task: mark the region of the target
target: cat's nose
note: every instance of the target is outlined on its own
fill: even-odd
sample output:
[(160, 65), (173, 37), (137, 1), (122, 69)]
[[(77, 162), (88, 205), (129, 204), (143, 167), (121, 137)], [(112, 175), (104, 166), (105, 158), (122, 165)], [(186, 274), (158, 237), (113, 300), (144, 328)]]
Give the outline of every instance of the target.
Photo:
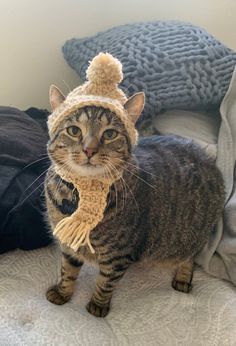
[(95, 155), (98, 151), (98, 150), (97, 148), (93, 148), (85, 147), (84, 146), (83, 151), (86, 155), (89, 159), (90, 158)]

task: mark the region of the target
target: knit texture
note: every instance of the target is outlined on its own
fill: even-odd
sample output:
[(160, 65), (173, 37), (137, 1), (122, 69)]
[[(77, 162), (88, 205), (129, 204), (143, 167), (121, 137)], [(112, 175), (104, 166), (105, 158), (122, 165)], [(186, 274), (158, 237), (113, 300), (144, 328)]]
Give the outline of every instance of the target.
[(76, 252), (80, 246), (88, 245), (89, 249), (93, 254), (95, 252), (90, 242), (90, 233), (103, 218), (103, 214), (107, 204), (107, 197), (110, 185), (113, 183), (113, 180), (108, 180), (104, 179), (100, 180), (97, 179), (79, 178), (72, 177), (67, 174), (63, 174), (63, 172), (60, 169), (56, 170), (59, 175), (68, 181), (73, 183), (79, 192), (80, 198), (79, 208), (69, 217), (64, 218), (59, 222), (54, 230), (53, 234), (59, 238), (61, 242), (66, 244), (72, 248)]
[[(127, 99), (123, 91), (118, 88), (118, 84), (123, 80), (122, 66), (120, 62), (110, 54), (99, 53), (91, 62), (87, 70), (87, 82), (72, 91), (66, 98), (52, 113), (48, 119), (48, 125), (50, 137), (54, 134), (63, 121), (73, 112), (85, 106), (94, 106), (108, 108), (122, 121), (129, 135), (132, 144), (135, 145), (138, 137), (133, 121), (123, 106)], [(58, 237), (60, 241), (70, 247), (76, 252), (80, 246), (88, 246), (92, 253), (95, 252), (90, 242), (90, 232), (102, 221), (107, 202), (107, 197), (110, 186), (121, 176), (118, 174), (114, 174), (110, 177), (102, 175), (95, 178), (78, 176), (75, 172), (58, 167), (55, 163), (54, 168), (55, 172), (63, 179), (73, 184), (79, 192), (80, 199), (78, 208), (72, 215), (61, 220), (55, 227), (53, 234)]]
[(87, 106), (94, 106), (108, 108), (120, 118), (124, 124), (130, 138), (132, 144), (135, 145), (138, 139), (138, 135), (133, 122), (126, 111), (123, 106), (127, 100), (127, 98), (123, 91), (117, 85), (123, 80), (122, 66), (120, 62), (110, 54), (100, 53), (92, 60), (87, 70), (87, 81), (82, 85), (76, 88), (71, 92), (69, 94), (61, 105), (55, 109), (48, 119), (48, 124), (49, 134), (51, 135), (56, 131), (62, 120), (63, 120), (74, 112), (80, 108)]
[(110, 187), (116, 180), (120, 178), (119, 174), (108, 177), (104, 176), (93, 178), (77, 176), (70, 171), (65, 171), (56, 165), (55, 164), (54, 171), (63, 179), (73, 184), (78, 191), (80, 199), (78, 208), (72, 215), (61, 220), (56, 226), (53, 232), (53, 234), (59, 238), (60, 242), (65, 244), (70, 247), (76, 252), (80, 246), (84, 246), (87, 245), (92, 253), (95, 252), (90, 242), (90, 233), (97, 225), (103, 219), (104, 211), (107, 205), (107, 197)]
[(63, 47), (64, 56), (69, 65), (76, 71), (84, 81), (86, 73), (87, 62), (100, 51), (105, 51), (111, 53), (121, 61), (125, 77), (122, 83), (123, 90), (130, 95), (138, 91), (144, 91), (146, 96), (146, 104), (142, 119), (152, 117), (165, 110), (172, 109), (182, 109), (195, 110), (211, 108), (219, 105), (227, 90), (236, 61), (236, 53), (231, 50), (218, 41), (204, 30), (191, 24), (173, 21), (156, 21), (152, 22), (131, 24), (116, 27), (88, 38), (74, 38), (66, 42)]

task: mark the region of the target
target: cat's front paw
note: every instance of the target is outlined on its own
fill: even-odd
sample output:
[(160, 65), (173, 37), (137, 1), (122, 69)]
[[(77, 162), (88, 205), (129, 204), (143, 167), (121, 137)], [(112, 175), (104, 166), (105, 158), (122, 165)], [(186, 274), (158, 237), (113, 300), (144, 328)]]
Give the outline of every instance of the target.
[(189, 283), (190, 282), (179, 281), (174, 279), (172, 282), (172, 286), (175, 290), (185, 293), (189, 293), (191, 291), (192, 287), (191, 282)]
[(62, 305), (69, 301), (71, 297), (72, 296), (63, 296), (59, 291), (58, 285), (56, 285), (52, 287), (47, 291), (46, 296), (47, 300), (52, 303), (58, 305)]
[(109, 310), (109, 305), (100, 306), (95, 303), (94, 301), (90, 300), (91, 301), (87, 304), (86, 308), (88, 312), (97, 317), (104, 317), (108, 314)]

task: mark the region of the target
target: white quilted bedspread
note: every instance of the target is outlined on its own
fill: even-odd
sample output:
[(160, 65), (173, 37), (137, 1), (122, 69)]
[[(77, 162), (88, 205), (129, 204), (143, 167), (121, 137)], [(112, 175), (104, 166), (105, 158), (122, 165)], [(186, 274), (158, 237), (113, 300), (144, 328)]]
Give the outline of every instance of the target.
[(17, 345), (55, 345), (68, 346), (79, 345), (83, 346), (92, 345), (112, 346), (121, 345), (163, 345), (168, 346), (177, 345), (196, 346), (194, 345), (210, 346), (214, 345), (225, 346), (236, 345), (236, 289), (230, 283), (208, 276), (199, 269), (195, 272), (193, 292), (188, 295), (174, 291), (170, 285), (171, 276), (167, 270), (152, 268), (145, 268), (140, 265), (133, 266), (120, 283), (114, 294), (111, 311), (105, 319), (98, 319), (87, 313), (85, 306), (91, 295), (95, 284), (96, 268), (84, 266), (77, 284), (76, 293), (71, 301), (63, 306), (56, 306), (48, 302), (45, 298), (45, 290), (57, 280), (59, 273), (59, 254), (56, 246), (42, 249), (28, 252), (24, 252), (19, 250), (0, 256), (0, 345), (8, 346)]

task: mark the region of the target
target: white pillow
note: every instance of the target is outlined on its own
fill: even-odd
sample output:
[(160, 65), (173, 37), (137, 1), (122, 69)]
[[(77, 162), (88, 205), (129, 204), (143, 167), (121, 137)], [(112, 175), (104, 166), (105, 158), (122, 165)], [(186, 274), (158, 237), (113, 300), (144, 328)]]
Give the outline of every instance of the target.
[(203, 147), (209, 156), (216, 158), (217, 150), (217, 146), (218, 134), (221, 120), (220, 119), (220, 113), (215, 114), (204, 112), (196, 112), (177, 110), (171, 110), (173, 111), (168, 111), (157, 116), (153, 121), (153, 127), (163, 135), (170, 134), (174, 134), (193, 139), (202, 147)]

